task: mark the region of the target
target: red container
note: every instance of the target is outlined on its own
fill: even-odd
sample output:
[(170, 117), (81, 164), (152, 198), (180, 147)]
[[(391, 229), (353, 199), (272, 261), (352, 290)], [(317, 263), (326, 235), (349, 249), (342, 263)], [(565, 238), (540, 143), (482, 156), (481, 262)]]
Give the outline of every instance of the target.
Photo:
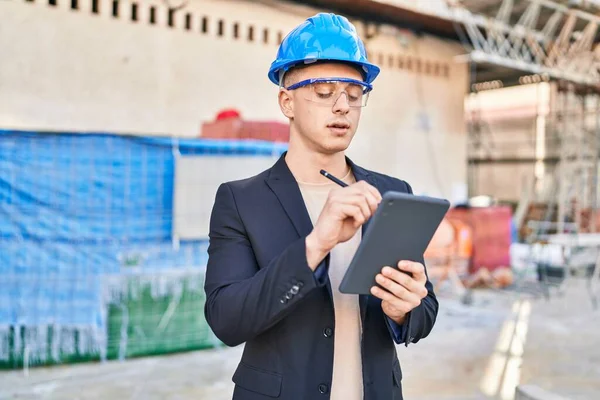
[(271, 121), (247, 121), (237, 118), (228, 118), (202, 124), (201, 136), (204, 138), (227, 139), (233, 139), (238, 140), (242, 139), (271, 141), (278, 142), (289, 142), (289, 125), (283, 123)]
[(510, 268), (510, 262), (511, 228), (512, 212), (510, 207), (502, 206), (497, 207), (462, 209), (453, 209), (448, 212), (448, 217), (458, 219), (467, 224), (471, 227), (473, 234), (473, 253), (471, 261), (470, 272), (474, 273), (479, 269), (484, 267), (491, 271), (498, 268)]

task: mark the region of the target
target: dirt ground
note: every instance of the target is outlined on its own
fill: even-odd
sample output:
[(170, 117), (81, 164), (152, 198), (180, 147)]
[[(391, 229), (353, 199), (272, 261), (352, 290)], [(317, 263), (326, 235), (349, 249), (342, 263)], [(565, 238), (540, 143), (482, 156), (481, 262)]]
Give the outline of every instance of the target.
[[(596, 400), (600, 398), (600, 310), (594, 310), (583, 282), (575, 281), (567, 286), (562, 296), (552, 295), (549, 300), (522, 292), (481, 290), (475, 291), (472, 304), (466, 305), (448, 290), (438, 292), (441, 307), (436, 325), (431, 335), (419, 343), (408, 347), (399, 346), (398, 351), (404, 375), (403, 385), (406, 400), (461, 400), (502, 398), (502, 390), (514, 393), (514, 385), (521, 383), (533, 384), (573, 400)], [(32, 368), (26, 373), (22, 371), (0, 372), (0, 399), (94, 400), (123, 399), (154, 400), (230, 400), (233, 387), (231, 377), (242, 352), (242, 346), (117, 362), (93, 363), (45, 368)]]

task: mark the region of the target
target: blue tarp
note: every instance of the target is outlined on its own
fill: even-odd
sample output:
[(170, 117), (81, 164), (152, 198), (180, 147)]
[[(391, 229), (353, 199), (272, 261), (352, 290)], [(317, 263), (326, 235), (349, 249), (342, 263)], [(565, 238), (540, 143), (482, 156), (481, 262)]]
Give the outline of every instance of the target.
[(173, 145), (184, 155), (218, 156), (233, 155), (280, 155), (287, 146), (268, 142), (157, 138), (93, 133), (0, 131), (0, 326), (57, 324), (62, 325), (93, 325), (102, 329), (100, 275), (110, 273), (122, 273), (128, 265), (141, 265), (145, 268), (171, 268), (175, 266), (205, 266), (207, 241), (184, 242), (177, 251), (171, 245), (174, 160)]

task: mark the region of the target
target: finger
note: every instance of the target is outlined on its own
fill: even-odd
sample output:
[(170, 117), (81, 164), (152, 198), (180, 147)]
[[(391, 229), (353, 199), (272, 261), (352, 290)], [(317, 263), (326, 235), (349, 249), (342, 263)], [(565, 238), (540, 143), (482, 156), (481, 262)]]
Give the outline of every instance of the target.
[(350, 186), (352, 187), (358, 191), (362, 193), (369, 193), (374, 196), (376, 200), (381, 201), (381, 196), (379, 192), (376, 188), (365, 181), (360, 181)]
[(364, 223), (366, 220), (362, 212), (361, 208), (357, 206), (352, 204), (335, 203), (331, 205), (332, 212), (336, 215), (339, 220), (344, 220), (348, 218), (352, 218), (361, 223)]
[(403, 286), (393, 280), (388, 278), (381, 274), (377, 274), (376, 278), (376, 282), (390, 293), (394, 294), (397, 298), (404, 299), (408, 298), (409, 294), (409, 290)]
[(356, 193), (359, 193), (365, 197), (368, 203), (371, 213), (374, 213), (378, 206), (381, 201), (381, 197), (377, 189), (372, 186), (365, 181), (360, 181), (355, 184), (353, 189), (356, 190)]
[(379, 204), (379, 202), (374, 194), (368, 191), (364, 193), (364, 194), (369, 206), (372, 213), (374, 213), (376, 210)]
[(367, 192), (374, 196), (374, 197), (377, 201), (377, 203), (381, 202), (382, 198), (381, 194), (380, 193), (377, 188), (376, 188), (365, 181), (362, 181), (358, 182), (360, 188), (365, 192)]
[(382, 202), (382, 198), (381, 194), (378, 189), (371, 185), (368, 185), (368, 189), (371, 194), (375, 197), (378, 203)]
[(363, 181), (360, 181), (349, 185), (348, 186), (341, 189), (342, 190), (347, 193), (358, 194), (364, 192), (364, 188)]
[(360, 206), (354, 205), (348, 205), (349, 209), (349, 214), (348, 216), (353, 218), (354, 220), (354, 227), (358, 227), (362, 225), (366, 222), (368, 218), (365, 216), (363, 211)]
[(372, 213), (371, 209), (365, 197), (362, 193), (358, 193), (358, 194), (351, 196), (347, 199), (343, 200), (346, 202), (353, 205), (358, 206), (361, 210), (365, 218), (365, 220), (367, 220), (371, 217)]
[(411, 273), (413, 278), (419, 282), (425, 283), (427, 279), (425, 272), (424, 266), (420, 263), (409, 261), (403, 260), (398, 263), (398, 269)]
[(375, 212), (379, 203), (379, 201), (375, 195), (369, 190), (368, 189), (368, 184), (367, 184), (362, 185), (357, 189), (361, 190), (358, 193), (365, 199), (366, 203), (368, 206), (371, 214)]
[[(408, 290), (404, 287), (380, 274), (376, 275), (376, 282), (389, 292), (393, 294), (396, 297), (402, 300), (414, 305), (416, 307), (420, 302), (422, 298), (424, 298), (427, 293), (424, 287), (418, 287), (413, 291)], [(425, 290), (425, 295), (423, 295), (423, 290)]]
[(403, 297), (399, 297), (392, 293), (382, 288), (374, 287), (375, 289), (379, 289), (377, 297), (381, 298), (384, 301), (386, 301), (396, 308), (400, 308), (409, 311), (417, 307), (421, 304), (421, 298), (415, 294), (405, 291), (406, 295)]
[(405, 310), (407, 312), (416, 307), (416, 305), (407, 300), (401, 299), (395, 296), (391, 293), (379, 287), (373, 286), (371, 289), (371, 294), (380, 299), (387, 302), (392, 306), (397, 309), (401, 310)]
[(361, 208), (362, 212), (366, 219), (370, 218), (372, 214), (372, 210), (368, 202), (363, 193), (358, 193), (351, 195), (345, 195), (341, 194), (332, 198), (331, 201), (334, 202), (339, 202), (339, 203), (355, 205)]
[(357, 228), (364, 224), (367, 220), (368, 219), (364, 214), (361, 208), (354, 205), (355, 209), (355, 214), (353, 215), (354, 223), (354, 227)]
[(365, 215), (361, 207), (356, 205), (346, 205), (343, 207), (347, 207), (346, 218), (352, 218), (354, 228), (357, 228), (363, 225), (369, 218)]
[(357, 204), (361, 209), (367, 221), (371, 216), (372, 214), (372, 211), (369, 204), (367, 200), (364, 196), (361, 196), (361, 198), (358, 202)]
[(365, 201), (365, 194), (362, 192), (353, 192), (347, 193), (341, 192), (331, 197), (329, 200), (330, 203), (354, 204), (358, 204), (363, 201)]
[(374, 286), (372, 287), (371, 288), (371, 294), (380, 299), (384, 301), (387, 301), (396, 307), (396, 306), (402, 300), (398, 298), (389, 292), (388, 292), (380, 287)]
[(399, 284), (411, 292), (418, 293), (420, 288), (424, 287), (424, 284), (416, 280), (409, 275), (395, 268), (387, 267), (387, 266), (382, 269), (381, 274)]

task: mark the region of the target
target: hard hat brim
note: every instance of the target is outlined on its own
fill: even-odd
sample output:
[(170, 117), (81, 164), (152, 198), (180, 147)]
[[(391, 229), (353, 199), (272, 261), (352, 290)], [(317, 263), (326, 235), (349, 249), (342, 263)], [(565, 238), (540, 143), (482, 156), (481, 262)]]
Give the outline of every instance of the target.
[(313, 59), (288, 61), (280, 63), (273, 63), (268, 74), (269, 80), (276, 85), (280, 84), (279, 80), (281, 71), (286, 72), (298, 65), (304, 64), (309, 66), (312, 62), (325, 63), (329, 62), (327, 61), (347, 64), (355, 66), (363, 72), (363, 78), (366, 83), (371, 84), (380, 73), (380, 68), (374, 64), (368, 62), (352, 61), (345, 59), (328, 58), (326, 59), (321, 59), (315, 60)]

